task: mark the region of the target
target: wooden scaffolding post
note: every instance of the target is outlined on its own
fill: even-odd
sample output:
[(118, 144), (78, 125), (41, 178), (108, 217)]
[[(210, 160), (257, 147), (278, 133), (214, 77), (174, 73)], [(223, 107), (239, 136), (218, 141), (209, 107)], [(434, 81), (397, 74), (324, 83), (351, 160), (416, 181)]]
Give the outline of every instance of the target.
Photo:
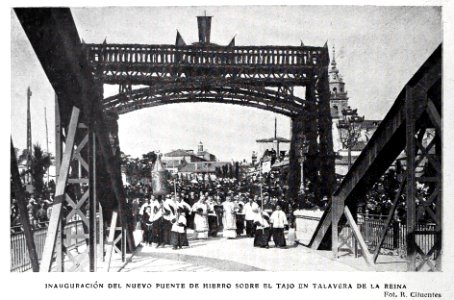
[(107, 265), (106, 269), (108, 273), (110, 270), (111, 261), (116, 242), (115, 239), (116, 226), (117, 224), (118, 213), (115, 209), (112, 214), (111, 222), (110, 226), (108, 239), (107, 244), (109, 248), (108, 247), (107, 260)]
[(47, 234), (43, 252), (40, 271), (43, 272), (50, 272), (52, 260), (59, 224), (61, 221), (61, 215), (63, 203), (65, 199), (65, 192), (68, 176), (70, 164), (74, 147), (75, 137), (80, 111), (77, 107), (73, 107), (66, 141), (65, 150), (63, 155), (59, 172), (59, 179), (56, 184), (56, 188), (54, 201)]
[[(61, 164), (62, 152), (62, 132), (61, 119), (58, 98), (55, 93), (55, 169), (56, 171), (55, 182), (58, 182), (59, 178), (59, 173)], [(63, 259), (64, 261), (63, 250), (63, 220), (59, 220), (57, 227), (57, 233), (55, 245), (56, 259), (56, 272), (64, 272), (64, 266)]]
[(355, 238), (358, 242), (360, 246), (362, 253), (363, 256), (368, 265), (372, 265), (373, 261), (371, 256), (368, 250), (368, 248), (355, 221), (347, 205), (344, 208), (344, 215), (346, 216), (347, 220), (351, 227), (353, 234)]
[(105, 260), (105, 249), (104, 244), (105, 246), (104, 237), (104, 220), (102, 208), (101, 204), (100, 204), (98, 198), (97, 200), (98, 204), (99, 216), (99, 224), (98, 229), (99, 229), (98, 233), (99, 241), (99, 252), (98, 256), (101, 257), (101, 261), (104, 262)]
[(126, 254), (127, 240), (127, 228), (123, 227), (122, 226), (121, 237), (121, 250), (122, 262), (125, 262), (126, 258)]
[(416, 252), (415, 237), (416, 215), (416, 193), (415, 186), (416, 188), (415, 171), (415, 155), (416, 157), (415, 148), (415, 137), (416, 129), (415, 131), (416, 122), (414, 114), (414, 106), (413, 87), (407, 85), (405, 90), (406, 94), (405, 104), (406, 118), (406, 137), (407, 149), (406, 153), (407, 157), (407, 175), (407, 185), (406, 189), (407, 203), (407, 234), (406, 238), (407, 244), (407, 267), (408, 271), (416, 271)]
[(39, 272), (39, 263), (34, 240), (34, 235), (30, 223), (27, 210), (27, 206), (24, 188), (23, 188), (20, 177), (18, 169), (16, 156), (12, 140), (11, 141), (11, 174), (13, 183), (14, 193), (16, 198), (19, 211), (19, 215), (22, 223), (26, 241), (26, 243), (31, 263), (33, 272)]
[(331, 225), (332, 233), (332, 250), (333, 256), (336, 260), (338, 258), (339, 240), (339, 234), (338, 225), (341, 214), (342, 216), (343, 206), (345, 206), (341, 202), (339, 197), (335, 196), (333, 196), (332, 201), (332, 208), (331, 212), (332, 222), (331, 220), (332, 226)]
[(89, 142), (89, 148), (88, 152), (89, 162), (89, 223), (89, 268), (90, 272), (96, 272), (96, 263), (97, 259), (96, 250), (96, 211), (97, 207), (96, 190), (96, 142), (94, 131), (90, 125), (88, 134)]

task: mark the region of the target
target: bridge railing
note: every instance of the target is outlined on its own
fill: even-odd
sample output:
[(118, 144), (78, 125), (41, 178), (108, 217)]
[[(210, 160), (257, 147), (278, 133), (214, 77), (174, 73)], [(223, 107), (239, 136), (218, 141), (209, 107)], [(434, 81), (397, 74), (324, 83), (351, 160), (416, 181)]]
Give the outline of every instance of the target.
[[(27, 247), (24, 233), (19, 226), (15, 226), (12, 230), (11, 235), (11, 261), (10, 272), (24, 272), (31, 269), (31, 263)], [(85, 243), (85, 239), (79, 234), (84, 232), (82, 220), (78, 220), (67, 223), (63, 231), (64, 237), (64, 243), (67, 249), (70, 250), (82, 245)], [(47, 228), (46, 224), (41, 224), (42, 227), (35, 229), (33, 233), (37, 255), (39, 260), (41, 260), (43, 250), (47, 232)]]
[[(358, 216), (358, 224), (365, 241), (370, 250), (374, 251), (379, 244), (380, 236), (385, 227), (386, 215), (366, 214)], [(406, 257), (407, 245), (406, 237), (407, 235), (407, 229), (406, 222), (401, 220), (393, 220), (390, 225), (384, 239), (382, 249), (391, 250), (395, 250), (402, 257)], [(416, 241), (421, 249), (426, 253), (434, 246), (437, 241), (438, 237), (435, 231), (436, 224), (432, 223), (423, 222), (416, 224), (416, 229), (421, 232), (426, 232), (426, 234), (417, 236)], [(434, 251), (431, 258), (435, 259), (438, 254), (438, 251)]]
[(323, 62), (323, 58), (326, 53), (323, 48), (318, 47), (258, 46), (230, 47), (214, 46), (182, 46), (178, 47), (174, 45), (135, 45), (113, 44), (87, 44), (88, 60), (93, 63), (120, 63), (153, 64), (159, 65), (169, 64), (208, 65), (271, 66), (285, 66), (308, 67), (320, 66)]
[[(358, 219), (357, 224), (366, 243), (369, 249), (373, 251), (375, 250), (380, 240), (380, 236), (384, 229), (386, 220), (386, 215), (371, 214), (365, 213), (367, 214), (358, 214)], [(407, 243), (406, 239), (407, 231), (407, 227), (405, 221), (399, 220), (393, 220), (385, 236), (382, 248), (389, 251), (392, 251), (393, 255), (398, 255), (405, 258), (407, 254)], [(435, 229), (436, 224), (432, 223), (423, 223), (423, 222), (416, 225), (418, 231), (427, 233), (426, 234), (417, 236), (417, 242), (423, 251), (428, 252), (435, 244), (438, 238)], [(300, 215), (297, 218), (304, 220), (306, 226), (310, 228), (315, 227), (313, 223), (321, 221), (321, 218), (312, 216)], [(344, 235), (351, 235), (351, 228), (348, 224), (344, 224), (339, 230), (340, 233), (345, 229)], [(435, 251), (431, 257), (435, 259), (439, 252)], [(349, 245), (353, 245), (353, 237), (351, 237), (349, 241)]]

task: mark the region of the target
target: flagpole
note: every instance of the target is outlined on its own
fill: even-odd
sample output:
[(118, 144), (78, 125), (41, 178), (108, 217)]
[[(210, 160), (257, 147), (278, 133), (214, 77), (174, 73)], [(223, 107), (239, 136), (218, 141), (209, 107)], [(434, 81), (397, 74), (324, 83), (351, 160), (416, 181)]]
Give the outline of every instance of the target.
[(176, 200), (177, 193), (176, 184), (176, 178), (174, 178), (174, 199)]
[[(47, 115), (46, 106), (44, 109), (45, 117), (45, 121), (46, 137), (46, 150), (48, 156), (49, 154), (49, 149), (48, 132), (47, 119)], [(47, 188), (49, 185), (49, 167), (51, 166), (48, 166), (47, 169)]]

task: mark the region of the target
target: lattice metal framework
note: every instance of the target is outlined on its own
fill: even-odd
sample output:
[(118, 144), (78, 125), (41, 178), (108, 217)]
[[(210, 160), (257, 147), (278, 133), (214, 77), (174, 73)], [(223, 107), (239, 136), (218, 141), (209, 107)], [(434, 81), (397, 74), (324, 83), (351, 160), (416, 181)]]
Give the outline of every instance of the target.
[[(329, 57), (327, 46), (322, 47), (298, 46), (222, 46), (206, 43), (196, 43), (192, 45), (186, 45), (177, 38), (177, 45), (104, 44), (84, 44), (85, 54), (91, 66), (95, 77), (105, 84), (119, 84), (119, 94), (103, 100), (104, 110), (121, 114), (148, 107), (175, 103), (194, 102), (227, 103), (258, 108), (290, 116), (293, 123), (305, 122), (306, 126), (293, 126), (293, 132), (297, 137), (291, 145), (289, 185), (290, 197), (295, 199), (300, 185), (299, 181), (301, 169), (298, 164), (301, 154), (300, 148), (303, 137), (313, 145), (309, 151), (305, 164), (317, 166), (315, 170), (311, 170), (313, 183), (324, 182), (329, 187), (334, 183), (334, 159), (332, 145), (331, 118), (329, 104), (329, 85), (327, 76)], [(297, 86), (304, 86), (306, 90), (305, 99), (296, 97), (293, 89)], [(321, 197), (319, 184), (314, 184), (317, 196)], [(137, 85), (146, 85), (149, 87), (133, 89)], [(323, 193), (329, 197), (330, 191), (328, 187)]]
[[(386, 227), (380, 238), (379, 245), (372, 259), (376, 260), (385, 235), (391, 220), (393, 211), (403, 191), (406, 191), (406, 209), (407, 231), (406, 235), (408, 270), (413, 271), (423, 270), (426, 264), (431, 271), (441, 270), (441, 239), (442, 225), (441, 221), (442, 205), (441, 195), (442, 187), (442, 181), (441, 160), (442, 156), (441, 95), (441, 45), (433, 53), (405, 86), (388, 113), (333, 195), (333, 199), (328, 208), (324, 213), (310, 243), (313, 249), (326, 248), (332, 245), (332, 250), (336, 258), (339, 246), (339, 230), (346, 222), (346, 210), (355, 211), (357, 200), (364, 196), (379, 178), (404, 150), (406, 157), (406, 177), (402, 182), (393, 202), (393, 207), (386, 221)], [(422, 207), (427, 216), (436, 224), (434, 231), (418, 231), (416, 212), (417, 206)], [(418, 236), (432, 234), (436, 236), (436, 241), (429, 251), (424, 252), (418, 242)], [(427, 190), (425, 196), (417, 191), (417, 183), (424, 183)], [(424, 170), (423, 174), (416, 173), (417, 168)], [(362, 248), (369, 261), (367, 249)]]

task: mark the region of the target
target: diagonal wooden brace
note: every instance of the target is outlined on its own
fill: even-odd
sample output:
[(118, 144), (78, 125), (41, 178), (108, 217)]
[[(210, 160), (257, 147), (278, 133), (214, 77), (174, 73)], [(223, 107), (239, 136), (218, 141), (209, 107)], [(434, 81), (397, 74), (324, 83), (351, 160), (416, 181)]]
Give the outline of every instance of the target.
[(77, 107), (73, 107), (72, 113), (69, 125), (68, 135), (67, 136), (65, 150), (62, 159), (61, 166), (59, 172), (59, 177), (56, 185), (55, 198), (49, 223), (48, 231), (46, 237), (41, 263), (40, 272), (50, 272), (59, 222), (60, 222), (63, 203), (65, 199), (65, 193), (66, 185), (69, 173), (70, 164), (72, 157), (75, 139), (78, 120), (80, 111)]
[(351, 227), (353, 232), (353, 234), (356, 239), (359, 243), (363, 256), (368, 265), (372, 265), (373, 264), (373, 260), (369, 252), (366, 244), (358, 227), (350, 211), (346, 205), (344, 208), (344, 215), (346, 216), (347, 220)]

